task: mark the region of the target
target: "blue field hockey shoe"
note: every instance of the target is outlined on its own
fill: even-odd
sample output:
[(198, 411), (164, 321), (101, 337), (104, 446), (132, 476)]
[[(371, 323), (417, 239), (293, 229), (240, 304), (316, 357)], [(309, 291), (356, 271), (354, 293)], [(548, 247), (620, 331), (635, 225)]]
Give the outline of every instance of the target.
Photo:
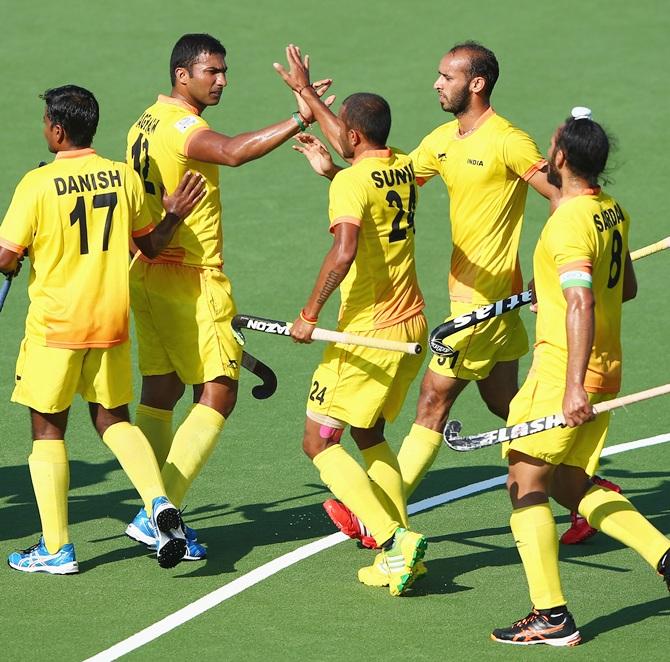
[(152, 502), (152, 510), (151, 523), (156, 533), (156, 549), (158, 564), (164, 568), (172, 568), (184, 559), (186, 552), (186, 541), (180, 512), (165, 496), (155, 498)]
[(8, 556), (8, 563), (11, 568), (25, 572), (43, 572), (61, 575), (79, 573), (73, 544), (69, 543), (64, 545), (54, 554), (49, 553), (44, 544), (43, 536), (39, 542), (25, 550), (14, 552)]
[[(142, 508), (131, 523), (127, 527), (125, 532), (130, 538), (146, 545), (152, 549), (156, 549), (156, 537), (154, 528), (144, 508)], [(205, 559), (207, 554), (206, 548), (197, 542), (197, 532), (189, 526), (183, 524), (186, 541), (186, 553), (183, 560), (188, 561), (197, 561)]]

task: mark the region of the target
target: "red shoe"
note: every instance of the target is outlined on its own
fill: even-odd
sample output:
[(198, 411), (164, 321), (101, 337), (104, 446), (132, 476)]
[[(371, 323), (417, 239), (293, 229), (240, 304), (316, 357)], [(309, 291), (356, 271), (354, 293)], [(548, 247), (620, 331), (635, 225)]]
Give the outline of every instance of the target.
[[(589, 525), (585, 518), (575, 512), (571, 512), (571, 517), (572, 523), (570, 528), (564, 532), (560, 539), (561, 544), (578, 544), (590, 538), (596, 534), (597, 530)], [(620, 493), (621, 487), (607, 480), (594, 475), (591, 480), (595, 484), (613, 491)]]
[(350, 538), (359, 540), (364, 548), (375, 549), (379, 547), (376, 542), (364, 525), (344, 504), (334, 499), (329, 499), (323, 503), (324, 509), (332, 521), (339, 530)]

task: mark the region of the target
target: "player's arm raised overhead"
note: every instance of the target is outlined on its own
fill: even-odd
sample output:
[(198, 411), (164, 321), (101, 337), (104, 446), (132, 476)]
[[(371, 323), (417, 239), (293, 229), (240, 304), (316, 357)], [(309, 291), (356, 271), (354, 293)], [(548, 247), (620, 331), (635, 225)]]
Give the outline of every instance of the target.
[(149, 233), (134, 237), (134, 242), (144, 255), (152, 259), (158, 256), (163, 249), (169, 244), (178, 226), (204, 196), (206, 191), (204, 178), (199, 174), (187, 171), (182, 178), (176, 190), (170, 196), (164, 190), (162, 198), (163, 206), (166, 212), (160, 223)]
[(306, 304), (291, 328), (291, 336), (296, 342), (309, 343), (320, 312), (327, 300), (345, 278), (355, 259), (358, 247), (359, 225), (359, 219), (339, 219), (333, 229), (334, 237), (333, 243), (323, 262), (313, 290)]
[(274, 67), (285, 82), (296, 94), (300, 100), (304, 102), (315, 119), (319, 124), (328, 141), (341, 157), (345, 158), (346, 149), (342, 139), (342, 135), (345, 129), (342, 121), (330, 110), (329, 105), (335, 97), (329, 97), (324, 104), (320, 97), (318, 83), (310, 84), (309, 63), (309, 54), (302, 58), (300, 47), (290, 44), (286, 49), (286, 55), (289, 66), (289, 72), (280, 63), (274, 63)]

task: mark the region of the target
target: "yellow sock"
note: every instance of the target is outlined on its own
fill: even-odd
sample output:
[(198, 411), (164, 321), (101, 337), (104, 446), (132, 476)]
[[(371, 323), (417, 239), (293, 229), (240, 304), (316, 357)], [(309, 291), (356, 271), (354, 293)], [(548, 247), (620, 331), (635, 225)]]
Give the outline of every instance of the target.
[(108, 427), (102, 438), (104, 442), (116, 457), (122, 468), (141, 497), (148, 515), (152, 513), (151, 506), (152, 500), (158, 496), (165, 495), (165, 491), (158, 466), (151, 446), (139, 428), (126, 422), (120, 422)]
[(513, 510), (510, 520), (510, 525), (519, 554), (521, 558), (527, 579), (532, 604), (537, 609), (547, 609), (566, 604), (561, 587), (558, 563), (558, 537), (554, 518), (548, 503), (544, 503)]
[(400, 526), (399, 522), (394, 520), (381, 503), (375, 492), (374, 487), (365, 471), (346, 451), (340, 444), (335, 444), (313, 458), (313, 462), (319, 471), (322, 480), (329, 488), (334, 495), (362, 520), (377, 543), (381, 545), (393, 536), (396, 529)]
[(409, 499), (434, 461), (440, 449), (443, 439), (442, 434), (414, 423), (409, 434), (405, 438), (397, 457), (404, 484), (405, 498)]
[(48, 551), (54, 555), (63, 545), (70, 542), (68, 530), (68, 511), (69, 467), (66, 448), (63, 440), (34, 440), (31, 454), (28, 459), (29, 468), (41, 520), (44, 543)]
[(140, 428), (150, 444), (154, 452), (159, 468), (162, 468), (169, 453), (173, 439), (172, 422), (173, 411), (169, 410), (160, 409), (141, 404), (136, 408), (135, 424)]
[(587, 519), (589, 525), (601, 531), (636, 551), (655, 569), (660, 559), (670, 547), (670, 540), (654, 527), (623, 495), (599, 486), (594, 486), (587, 493), (581, 501), (578, 508), (579, 513)]
[(177, 507), (181, 506), (183, 498), (191, 484), (202, 468), (212, 452), (225, 423), (225, 418), (215, 410), (205, 405), (195, 404), (188, 415), (175, 434), (171, 449), (162, 471), (163, 480), (167, 491), (167, 496)]
[(361, 451), (363, 459), (367, 468), (367, 473), (370, 478), (380, 489), (386, 498), (387, 503), (385, 505), (390, 515), (399, 522), (402, 527), (408, 528), (408, 520), (404, 488), (397, 457), (385, 440), (374, 446)]

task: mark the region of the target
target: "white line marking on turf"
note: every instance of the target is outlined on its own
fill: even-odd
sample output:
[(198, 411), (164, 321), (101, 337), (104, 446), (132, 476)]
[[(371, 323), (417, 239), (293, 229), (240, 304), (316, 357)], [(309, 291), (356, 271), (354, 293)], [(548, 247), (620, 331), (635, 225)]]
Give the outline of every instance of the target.
[[(84, 662), (110, 662), (150, 642), (247, 589), (288, 567), (348, 539), (343, 533), (336, 533), (303, 546), (279, 557), (247, 573), (111, 647), (89, 658)], [(506, 474), (466, 486), (412, 504), (407, 508), (410, 515), (505, 484)], [(604, 449), (602, 456), (609, 456), (670, 441), (670, 434), (663, 434), (652, 437), (620, 444)]]

